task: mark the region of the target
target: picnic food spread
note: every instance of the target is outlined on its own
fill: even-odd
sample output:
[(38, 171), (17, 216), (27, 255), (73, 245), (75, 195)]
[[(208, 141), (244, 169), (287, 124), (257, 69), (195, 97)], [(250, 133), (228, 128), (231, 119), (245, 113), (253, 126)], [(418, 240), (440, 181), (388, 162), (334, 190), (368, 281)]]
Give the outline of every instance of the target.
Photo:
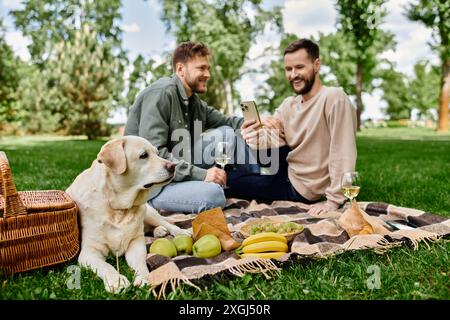
[(258, 257), (264, 259), (275, 259), (279, 258), (289, 251), (288, 241), (292, 240), (295, 235), (303, 231), (304, 227), (300, 224), (291, 221), (285, 222), (278, 222), (265, 218), (259, 219), (255, 219), (242, 227), (240, 231), (245, 238), (241, 243), (237, 241), (232, 237), (227, 225), (224, 214), (220, 208), (216, 208), (200, 213), (192, 222), (193, 238), (187, 235), (179, 235), (171, 240), (166, 238), (156, 239), (150, 247), (149, 253), (160, 254), (170, 258), (180, 255), (192, 255), (198, 258), (212, 258), (220, 254), (222, 250), (227, 251), (237, 249), (234, 251), (240, 258), (253, 257)]
[(284, 236), (274, 232), (266, 232), (252, 235), (244, 240), (242, 244), (235, 252), (242, 258), (253, 256), (265, 259), (278, 258), (285, 254), (288, 250), (287, 240)]

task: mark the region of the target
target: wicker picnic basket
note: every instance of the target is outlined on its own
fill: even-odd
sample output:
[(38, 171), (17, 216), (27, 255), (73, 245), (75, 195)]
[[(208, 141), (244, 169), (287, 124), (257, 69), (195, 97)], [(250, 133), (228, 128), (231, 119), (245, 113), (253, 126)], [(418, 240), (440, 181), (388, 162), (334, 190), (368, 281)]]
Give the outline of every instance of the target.
[(63, 191), (57, 190), (35, 191), (17, 191), (11, 175), (10, 167), (5, 153), (0, 150), (0, 272), (7, 274), (31, 270), (64, 262), (70, 260), (76, 256), (80, 247), (77, 213), (77, 207), (73, 200)]

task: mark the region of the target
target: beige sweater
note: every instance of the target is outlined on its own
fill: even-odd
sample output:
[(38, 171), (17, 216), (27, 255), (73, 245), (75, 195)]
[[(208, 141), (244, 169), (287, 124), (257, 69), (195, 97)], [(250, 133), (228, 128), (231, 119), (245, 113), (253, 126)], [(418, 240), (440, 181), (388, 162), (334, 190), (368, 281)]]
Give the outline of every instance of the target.
[(302, 96), (286, 98), (273, 115), (280, 120), (284, 129), (285, 139), (277, 139), (278, 135), (265, 128), (261, 129), (259, 133), (258, 143), (254, 140), (248, 144), (254, 148), (278, 147), (287, 144), (292, 150), (288, 155), (288, 176), (292, 184), (301, 195), (310, 200), (317, 200), (324, 194), (330, 204), (341, 205), (346, 199), (340, 189), (340, 179), (343, 172), (354, 171), (357, 153), (355, 140), (356, 132), (356, 112), (345, 92), (339, 88), (323, 86), (315, 96), (302, 104)]

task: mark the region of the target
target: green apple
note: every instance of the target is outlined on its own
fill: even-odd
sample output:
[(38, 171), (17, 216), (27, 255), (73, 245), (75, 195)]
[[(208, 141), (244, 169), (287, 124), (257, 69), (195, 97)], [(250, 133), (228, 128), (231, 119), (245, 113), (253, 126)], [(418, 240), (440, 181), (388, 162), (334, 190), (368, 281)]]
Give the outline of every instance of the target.
[(174, 243), (168, 239), (164, 238), (159, 238), (154, 241), (151, 245), (149, 251), (150, 253), (159, 254), (170, 258), (173, 257), (177, 256), (177, 250)]
[(193, 255), (196, 257), (205, 258), (209, 258), (214, 257), (221, 253), (221, 249), (222, 250), (220, 241), (217, 236), (216, 236), (212, 234), (207, 234), (196, 241), (193, 246)]
[(192, 253), (193, 240), (190, 236), (186, 235), (178, 235), (172, 240), (177, 250), (178, 255), (188, 255)]

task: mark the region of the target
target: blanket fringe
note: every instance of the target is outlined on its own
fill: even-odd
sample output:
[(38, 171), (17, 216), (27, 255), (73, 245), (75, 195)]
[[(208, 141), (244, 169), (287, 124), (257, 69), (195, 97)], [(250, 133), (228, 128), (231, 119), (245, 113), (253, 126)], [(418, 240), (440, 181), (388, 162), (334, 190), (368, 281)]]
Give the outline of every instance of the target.
[(413, 238), (407, 237), (411, 242), (414, 250), (418, 250), (419, 246), (420, 242), (421, 243), (425, 244), (428, 250), (431, 250), (430, 243), (435, 243), (440, 241), (442, 237), (438, 235), (430, 235), (432, 236), (428, 236), (417, 238)]
[(372, 248), (375, 253), (381, 255), (385, 254), (386, 252), (392, 248), (401, 246), (403, 244), (400, 242), (390, 242), (386, 239), (384, 237), (377, 242), (378, 247), (376, 247)]
[[(166, 299), (166, 295), (165, 292), (168, 284), (170, 283), (170, 284), (172, 291), (177, 291), (175, 290), (180, 289), (180, 292), (183, 292), (182, 285), (180, 284), (183, 284), (191, 286), (200, 291), (202, 291), (201, 289), (186, 278), (182, 278), (176, 277), (178, 278), (173, 278), (165, 280), (165, 281), (160, 284), (152, 286), (150, 290), (151, 290), (154, 297), (158, 300), (162, 298)], [(159, 287), (159, 291), (155, 289)]]
[(262, 273), (266, 279), (271, 279), (274, 273), (278, 273), (281, 269), (276, 266), (270, 259), (252, 258), (245, 258), (251, 260), (242, 264), (235, 265), (228, 268), (228, 271), (237, 276), (242, 277), (247, 273)]
[(431, 249), (430, 243), (434, 243), (442, 241), (442, 236), (436, 234), (420, 235), (421, 236), (410, 234), (401, 234), (403, 238), (395, 239), (392, 243), (384, 238), (377, 243), (380, 247), (373, 248), (375, 253), (379, 254), (383, 254), (387, 252), (390, 248), (402, 246), (405, 242), (409, 242), (414, 250), (418, 250), (420, 244), (425, 244), (428, 250)]

